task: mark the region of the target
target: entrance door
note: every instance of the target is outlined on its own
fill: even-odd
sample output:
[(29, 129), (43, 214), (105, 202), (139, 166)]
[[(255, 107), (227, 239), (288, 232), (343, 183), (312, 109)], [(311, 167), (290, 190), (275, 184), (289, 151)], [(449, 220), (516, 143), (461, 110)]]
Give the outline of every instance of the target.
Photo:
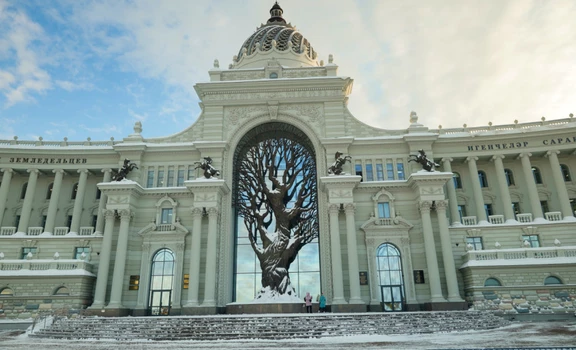
[(393, 311), (403, 311), (404, 299), (403, 301), (402, 285), (388, 285), (386, 286), (381, 286), (382, 300), (382, 304), (383, 310), (388, 312)]
[(174, 276), (174, 266), (175, 264), (174, 255), (171, 250), (164, 248), (156, 253), (152, 260), (150, 287), (149, 303), (148, 305), (149, 315), (158, 316), (164, 316), (170, 314)]
[(170, 309), (171, 293), (173, 292), (170, 290), (151, 290), (150, 311), (150, 315), (155, 316), (164, 316), (169, 315)]

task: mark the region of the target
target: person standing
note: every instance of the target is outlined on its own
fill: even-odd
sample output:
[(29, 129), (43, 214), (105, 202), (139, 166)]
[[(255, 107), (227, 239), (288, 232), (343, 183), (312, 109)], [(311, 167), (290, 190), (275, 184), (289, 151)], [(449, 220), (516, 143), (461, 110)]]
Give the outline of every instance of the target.
[(326, 312), (326, 298), (322, 292), (320, 297), (319, 300), (319, 312)]
[(306, 307), (306, 312), (308, 313), (312, 313), (312, 297), (309, 292), (307, 292), (305, 297), (304, 298), (305, 303)]

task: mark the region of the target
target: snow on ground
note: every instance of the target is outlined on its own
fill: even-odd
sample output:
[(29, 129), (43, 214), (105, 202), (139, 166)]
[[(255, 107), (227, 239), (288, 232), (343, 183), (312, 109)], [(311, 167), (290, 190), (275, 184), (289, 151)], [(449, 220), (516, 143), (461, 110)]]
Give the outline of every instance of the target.
[(532, 348), (553, 349), (569, 349), (576, 350), (576, 320), (568, 322), (516, 323), (509, 326), (493, 330), (409, 335), (332, 337), (316, 339), (282, 340), (272, 341), (268, 340), (236, 341), (175, 341), (171, 342), (95, 340), (91, 339), (76, 341), (68, 341), (44, 339), (29, 337), (24, 331), (5, 331), (0, 334), (0, 349), (22, 350), (67, 349), (120, 349), (124, 350), (139, 349), (240, 349), (283, 349), (287, 350), (306, 349), (463, 349), (486, 349), (495, 348), (528, 349)]

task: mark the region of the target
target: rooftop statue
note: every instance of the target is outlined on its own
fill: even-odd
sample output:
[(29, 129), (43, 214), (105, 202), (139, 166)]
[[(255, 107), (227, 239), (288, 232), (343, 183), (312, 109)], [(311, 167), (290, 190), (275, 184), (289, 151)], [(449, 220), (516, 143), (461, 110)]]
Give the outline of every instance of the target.
[(410, 155), (410, 160), (409, 158), (408, 162), (415, 162), (422, 165), (422, 169), (427, 170), (425, 171), (432, 172), (436, 170), (434, 168), (440, 166), (432, 160), (429, 160), (426, 155), (423, 149), (418, 150), (419, 154), (417, 155)]
[(212, 166), (212, 161), (211, 157), (204, 157), (204, 161), (200, 162), (195, 162), (196, 166), (194, 169), (200, 169), (204, 170), (204, 177), (208, 179), (214, 176), (220, 176), (220, 172)]
[(127, 177), (128, 173), (134, 169), (138, 169), (137, 165), (133, 162), (132, 163), (129, 159), (125, 159), (124, 162), (123, 166), (118, 170), (118, 173), (113, 176), (112, 180), (115, 181), (121, 181)]
[(343, 156), (343, 153), (339, 152), (336, 152), (335, 156), (335, 160), (333, 164), (329, 167), (328, 172), (329, 174), (340, 175), (342, 174), (343, 170), (342, 168), (346, 161), (350, 162), (351, 160), (351, 156)]

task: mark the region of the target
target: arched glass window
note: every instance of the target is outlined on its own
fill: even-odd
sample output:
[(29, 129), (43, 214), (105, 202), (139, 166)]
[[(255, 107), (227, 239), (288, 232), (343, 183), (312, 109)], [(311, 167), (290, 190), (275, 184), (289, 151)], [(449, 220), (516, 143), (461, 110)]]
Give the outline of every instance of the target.
[(72, 190), (71, 199), (74, 200), (75, 200), (77, 195), (78, 187), (78, 183), (77, 183), (75, 184), (74, 185)]
[(173, 252), (170, 250), (165, 248), (157, 251), (153, 258), (151, 270), (150, 293), (149, 311), (151, 315), (159, 316), (162, 315), (169, 315), (172, 301), (172, 293), (174, 277), (174, 269), (175, 261)]
[(460, 174), (456, 172), (453, 172), (453, 179), (455, 188), (460, 189), (462, 188), (462, 184)]
[(487, 177), (485, 173), (485, 172), (480, 170), (479, 172), (478, 170), (478, 176), (480, 184), (480, 186), (484, 188), (489, 186), (488, 185)]
[(536, 167), (532, 167), (532, 171), (534, 178), (534, 180), (536, 184), (542, 184), (542, 178), (540, 170)]
[(563, 177), (565, 182), (570, 182), (571, 180), (571, 175), (568, 166), (564, 164), (561, 164), (560, 166), (562, 174)]
[(59, 296), (66, 296), (70, 295), (69, 290), (67, 287), (62, 286), (62, 287), (57, 288), (55, 292), (54, 291), (54, 295)]
[(0, 297), (9, 297), (14, 295), (13, 290), (7, 287), (0, 290)]
[(544, 282), (544, 285), (552, 285), (563, 284), (563, 282), (558, 278), (554, 276), (550, 276), (546, 278)]
[(499, 280), (498, 280), (494, 278), (487, 278), (484, 284), (485, 287), (500, 286), (502, 285)]
[(505, 176), (508, 186), (516, 185), (515, 184), (513, 173), (510, 169), (505, 169), (504, 172)]
[(386, 243), (381, 245), (377, 248), (377, 270), (381, 293), (380, 297), (383, 307), (383, 311), (402, 311), (404, 307), (404, 285), (400, 252), (394, 245)]
[(50, 183), (47, 190), (46, 197), (47, 200), (51, 199), (51, 197), (54, 183)]
[(28, 183), (24, 183), (21, 190), (21, 194), (20, 199), (24, 199), (25, 197), (25, 195), (27, 191), (27, 187)]

